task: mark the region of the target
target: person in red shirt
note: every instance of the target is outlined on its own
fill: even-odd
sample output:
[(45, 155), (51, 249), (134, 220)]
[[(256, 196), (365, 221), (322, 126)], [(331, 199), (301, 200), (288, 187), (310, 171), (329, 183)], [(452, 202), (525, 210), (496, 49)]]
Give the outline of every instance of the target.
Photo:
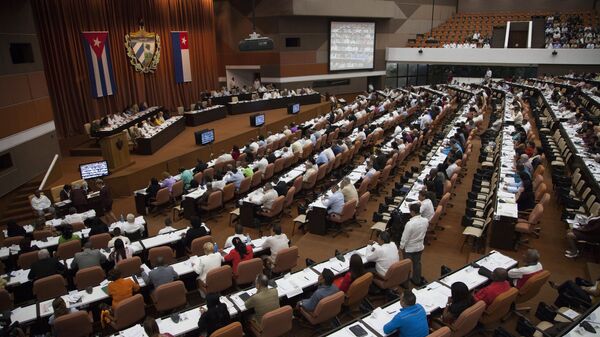
[(237, 272), (238, 266), (240, 262), (249, 260), (253, 258), (253, 251), (251, 245), (246, 245), (242, 242), (240, 238), (236, 237), (232, 240), (233, 248), (223, 259), (227, 262), (231, 261), (232, 263), (233, 274), (237, 277)]
[(349, 288), (353, 281), (365, 274), (363, 262), (361, 257), (357, 254), (353, 254), (350, 259), (349, 267), (349, 271), (342, 277), (337, 278), (334, 283), (342, 292), (347, 292)]
[(476, 301), (483, 300), (486, 304), (488, 306), (492, 304), (496, 297), (503, 293), (512, 287), (508, 281), (508, 273), (506, 269), (502, 268), (496, 268), (492, 273), (491, 278), (492, 282), (485, 287), (475, 292), (474, 297)]

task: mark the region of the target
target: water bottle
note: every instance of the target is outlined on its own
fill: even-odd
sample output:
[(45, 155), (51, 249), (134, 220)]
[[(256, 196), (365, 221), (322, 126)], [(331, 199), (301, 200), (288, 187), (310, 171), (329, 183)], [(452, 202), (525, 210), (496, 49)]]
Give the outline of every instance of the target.
[(218, 244), (216, 243), (214, 243), (214, 253), (217, 253), (219, 249), (218, 246)]

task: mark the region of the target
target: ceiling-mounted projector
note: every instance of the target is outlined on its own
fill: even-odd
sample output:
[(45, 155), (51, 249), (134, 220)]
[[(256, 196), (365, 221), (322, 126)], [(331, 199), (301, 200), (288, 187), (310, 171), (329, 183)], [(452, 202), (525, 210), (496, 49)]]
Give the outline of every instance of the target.
[(259, 34), (255, 32), (250, 34), (249, 38), (244, 39), (239, 42), (239, 51), (251, 51), (272, 50), (274, 47), (273, 40), (268, 37), (263, 37)]

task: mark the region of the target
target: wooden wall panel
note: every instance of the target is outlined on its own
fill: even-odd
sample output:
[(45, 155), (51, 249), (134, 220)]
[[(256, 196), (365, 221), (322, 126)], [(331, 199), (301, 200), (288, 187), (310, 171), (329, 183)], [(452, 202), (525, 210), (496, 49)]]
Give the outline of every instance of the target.
[(281, 65), (281, 77), (302, 76), (328, 74), (328, 64), (295, 64), (293, 65)]
[(8, 75), (0, 77), (0, 107), (4, 107), (10, 105), (16, 104), (27, 101), (31, 99), (27, 74), (21, 74), (17, 75)]
[(33, 73), (27, 73), (29, 85), (31, 98), (34, 99), (47, 96), (49, 95), (45, 76), (43, 72), (37, 72)]
[(0, 120), (5, 121), (0, 124), (0, 139), (53, 120), (53, 117), (51, 103), (49, 97), (46, 97), (38, 100), (35, 100), (20, 104), (12, 105), (5, 107), (0, 107)]

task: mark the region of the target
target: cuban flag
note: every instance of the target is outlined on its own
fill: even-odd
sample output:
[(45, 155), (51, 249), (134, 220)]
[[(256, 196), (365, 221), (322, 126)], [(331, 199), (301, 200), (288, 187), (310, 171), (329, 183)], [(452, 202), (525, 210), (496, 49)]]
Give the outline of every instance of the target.
[(171, 32), (172, 41), (173, 49), (173, 60), (175, 74), (175, 78), (177, 83), (191, 82), (192, 79), (191, 74), (190, 62), (189, 53), (189, 48), (188, 31), (178, 31), (176, 32)]
[(116, 89), (108, 41), (108, 31), (100, 31), (98, 32), (82, 32), (84, 48), (87, 59), (92, 95), (97, 98), (105, 96), (112, 95)]

